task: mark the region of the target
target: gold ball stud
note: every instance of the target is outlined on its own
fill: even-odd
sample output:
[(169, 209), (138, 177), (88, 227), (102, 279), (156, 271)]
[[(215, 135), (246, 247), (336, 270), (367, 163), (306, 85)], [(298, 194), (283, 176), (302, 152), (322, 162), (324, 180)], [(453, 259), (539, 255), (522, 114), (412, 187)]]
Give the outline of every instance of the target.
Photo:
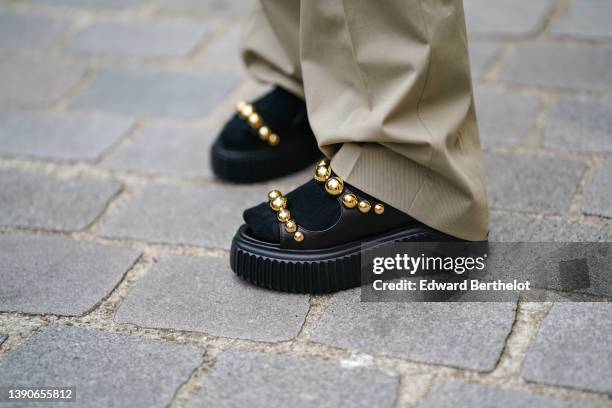
[(261, 140), (266, 141), (267, 141), (271, 133), (270, 129), (266, 126), (262, 126), (258, 129), (258, 133)]
[(269, 201), (271, 201), (283, 195), (282, 194), (279, 190), (274, 189), (276, 190), (272, 190), (268, 193), (268, 197)]
[(273, 133), (271, 133), (268, 138), (268, 144), (272, 146), (275, 146), (279, 144), (280, 140), (279, 136), (277, 134)]
[(285, 229), (288, 233), (292, 233), (296, 231), (297, 229), (297, 225), (294, 220), (289, 220), (285, 222)]
[(298, 242), (300, 242), (304, 240), (304, 234), (302, 232), (298, 231), (296, 231), (293, 236), (294, 240)]
[(330, 178), (326, 181), (325, 188), (328, 193), (333, 196), (337, 196), (341, 194), (343, 190), (344, 184), (343, 186), (343, 181), (338, 177), (333, 177), (331, 178)]
[(254, 109), (252, 105), (247, 103), (245, 103), (245, 104), (242, 108), (238, 113), (240, 118), (242, 119), (246, 119), (247, 118), (253, 113), (254, 113)]
[(278, 221), (283, 223), (288, 221), (292, 218), (291, 217), (290, 211), (284, 208), (282, 208), (278, 211), (277, 216)]
[(263, 121), (260, 115), (256, 113), (251, 113), (248, 118), (248, 122), (252, 127), (257, 128), (258, 128), (263, 125)]
[(354, 208), (357, 205), (358, 201), (355, 195), (353, 194), (345, 194), (342, 199), (344, 206), (350, 209)]
[(238, 113), (242, 112), (243, 109), (247, 106), (247, 102), (243, 100), (236, 101), (235, 108)]
[(363, 200), (358, 203), (358, 208), (361, 213), (365, 213), (364, 214), (369, 212), (371, 208), (371, 204), (367, 201), (365, 200)]
[(278, 211), (286, 207), (287, 201), (286, 197), (282, 196), (278, 196), (280, 197), (277, 197), (271, 201), (270, 202), (270, 206), (274, 211)]
[(325, 159), (323, 159), (319, 161), (316, 164), (317, 168), (319, 166), (326, 166), (328, 165), (328, 161)]
[(383, 214), (385, 209), (383, 204), (379, 203), (377, 203), (374, 207), (374, 212), (379, 215)]
[(320, 182), (325, 182), (331, 175), (331, 169), (326, 166), (320, 165), (316, 167), (314, 175), (315, 180), (319, 181)]

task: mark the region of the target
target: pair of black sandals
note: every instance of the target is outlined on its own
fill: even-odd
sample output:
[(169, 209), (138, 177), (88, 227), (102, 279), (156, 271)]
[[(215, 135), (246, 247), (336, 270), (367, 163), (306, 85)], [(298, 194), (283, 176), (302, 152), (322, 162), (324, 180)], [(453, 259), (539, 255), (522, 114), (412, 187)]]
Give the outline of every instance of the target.
[(361, 253), (364, 240), (382, 243), (455, 241), (455, 238), (426, 226), (404, 213), (350, 185), (333, 172), (328, 161), (322, 158), (309, 122), (304, 101), (290, 93), (278, 87), (252, 103), (241, 101), (236, 104), (236, 113), (227, 123), (211, 149), (211, 161), (214, 173), (221, 180), (238, 183), (260, 182), (287, 175), (314, 165), (314, 178), (286, 195), (277, 190), (270, 191), (265, 202), (244, 212), (245, 224), (238, 229), (232, 241), (230, 259), (231, 268), (239, 276), (252, 284), (275, 290), (300, 293), (325, 293), (361, 286)]

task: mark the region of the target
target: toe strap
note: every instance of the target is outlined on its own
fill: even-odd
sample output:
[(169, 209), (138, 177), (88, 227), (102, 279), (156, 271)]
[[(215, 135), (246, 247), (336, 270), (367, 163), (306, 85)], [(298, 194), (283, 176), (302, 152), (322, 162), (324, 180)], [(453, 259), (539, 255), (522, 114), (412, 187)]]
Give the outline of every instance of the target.
[(280, 142), (280, 137), (270, 129), (270, 127), (265, 124), (264, 120), (260, 114), (256, 112), (255, 107), (251, 104), (241, 100), (236, 103), (235, 107), (239, 117), (247, 122), (250, 126), (256, 130), (261, 140), (265, 141), (272, 146), (277, 146)]

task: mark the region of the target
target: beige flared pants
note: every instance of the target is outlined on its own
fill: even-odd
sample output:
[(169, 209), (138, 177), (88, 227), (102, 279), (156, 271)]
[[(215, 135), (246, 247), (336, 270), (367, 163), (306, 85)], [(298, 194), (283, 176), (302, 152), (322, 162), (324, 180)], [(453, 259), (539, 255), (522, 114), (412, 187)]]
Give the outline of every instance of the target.
[(474, 109), (462, 0), (261, 0), (250, 15), (243, 31), (243, 59), (248, 70), (256, 80), (280, 86), (305, 98), (310, 122), (322, 151), (331, 158), (333, 170), (351, 184), (401, 210), (427, 225), (460, 238), (471, 240), (485, 239), (488, 231), (488, 211), (482, 155)]

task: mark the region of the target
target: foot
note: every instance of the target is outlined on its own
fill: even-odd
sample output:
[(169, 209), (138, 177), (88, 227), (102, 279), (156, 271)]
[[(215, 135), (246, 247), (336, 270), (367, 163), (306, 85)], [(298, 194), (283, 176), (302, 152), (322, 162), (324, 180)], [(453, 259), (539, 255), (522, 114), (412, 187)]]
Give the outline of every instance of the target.
[(302, 169), (317, 160), (321, 155), (309, 124), (304, 100), (278, 87), (251, 104), (241, 101), (236, 104), (237, 113), (229, 120), (215, 142), (211, 150), (211, 162), (215, 175), (222, 180), (242, 183), (263, 181), (287, 175)]
[(457, 239), (430, 228), (391, 206), (357, 189), (333, 174), (326, 161), (320, 161), (315, 170), (315, 179), (304, 184), (285, 196), (275, 189), (269, 193), (269, 201), (244, 211), (245, 224), (240, 228), (233, 239), (231, 251), (231, 267), (238, 275), (256, 285), (283, 291), (316, 293), (335, 291), (360, 286), (360, 256), (363, 241), (375, 240), (384, 243), (415, 241), (452, 241)]

